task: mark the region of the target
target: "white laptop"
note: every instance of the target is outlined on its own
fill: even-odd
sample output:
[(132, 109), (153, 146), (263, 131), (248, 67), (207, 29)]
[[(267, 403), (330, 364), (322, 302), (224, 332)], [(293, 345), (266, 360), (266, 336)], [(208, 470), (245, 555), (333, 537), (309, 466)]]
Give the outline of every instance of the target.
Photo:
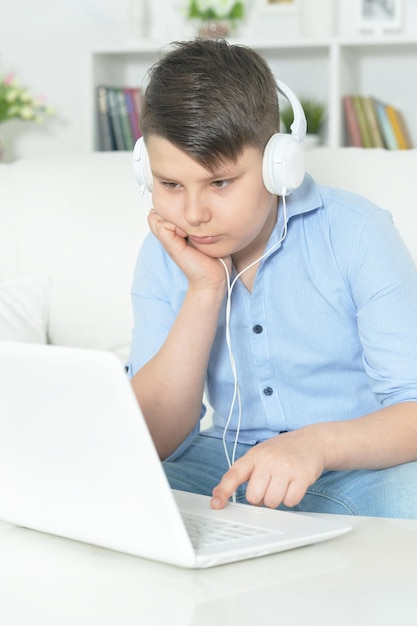
[[(334, 519), (230, 503), (223, 510), (215, 511), (210, 508), (209, 497), (171, 490), (120, 359), (108, 352), (83, 349), (18, 343), (0, 342), (0, 519), (28, 528), (183, 567), (202, 568), (282, 551), (329, 539), (350, 530), (350, 524)], [(229, 527), (219, 533), (213, 533), (212, 525)], [(199, 528), (192, 540), (188, 526)]]

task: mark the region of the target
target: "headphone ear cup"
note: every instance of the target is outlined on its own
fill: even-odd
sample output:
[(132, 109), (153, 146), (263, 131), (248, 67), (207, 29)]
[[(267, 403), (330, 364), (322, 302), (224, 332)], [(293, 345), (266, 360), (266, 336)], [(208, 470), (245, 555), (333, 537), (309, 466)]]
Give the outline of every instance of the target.
[(140, 137), (135, 144), (133, 152), (133, 169), (136, 182), (139, 184), (143, 191), (146, 189), (150, 192), (152, 191), (153, 179), (148, 155), (145, 143), (143, 137)]
[(294, 136), (289, 134), (275, 133), (270, 139), (266, 145), (263, 157), (262, 171), (264, 184), (268, 191), (275, 195), (284, 196), (288, 195), (302, 184), (306, 170), (306, 162), (303, 144)]

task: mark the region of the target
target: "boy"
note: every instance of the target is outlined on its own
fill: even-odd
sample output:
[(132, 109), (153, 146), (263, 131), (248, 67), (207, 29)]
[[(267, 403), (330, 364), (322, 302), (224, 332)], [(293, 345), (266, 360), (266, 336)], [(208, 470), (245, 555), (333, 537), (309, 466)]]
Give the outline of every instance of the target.
[[(222, 41), (196, 40), (177, 44), (152, 70), (143, 103), (141, 126), (151, 166), (153, 207), (148, 218), (152, 233), (145, 240), (136, 266), (132, 294), (135, 321), (129, 365), (133, 386), (172, 487), (212, 495), (212, 508), (223, 508), (231, 496), (250, 504), (323, 512), (417, 518), (417, 270), (392, 223), (390, 214), (353, 194), (317, 185), (309, 175), (286, 199), (267, 190), (262, 174), (263, 153), (269, 138), (280, 130), (276, 83), (266, 63), (252, 50)], [(203, 389), (214, 411), (212, 428), (199, 432), (199, 420), (204, 414)]]

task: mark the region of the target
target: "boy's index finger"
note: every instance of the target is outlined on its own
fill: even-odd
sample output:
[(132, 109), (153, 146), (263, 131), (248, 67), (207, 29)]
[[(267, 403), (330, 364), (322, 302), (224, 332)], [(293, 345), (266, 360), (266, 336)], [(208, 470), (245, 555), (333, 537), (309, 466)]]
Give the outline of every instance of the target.
[(252, 464), (244, 457), (242, 457), (225, 473), (220, 482), (213, 490), (212, 494), (211, 505), (212, 509), (221, 509), (225, 506), (233, 494), (240, 485), (248, 480), (252, 472)]

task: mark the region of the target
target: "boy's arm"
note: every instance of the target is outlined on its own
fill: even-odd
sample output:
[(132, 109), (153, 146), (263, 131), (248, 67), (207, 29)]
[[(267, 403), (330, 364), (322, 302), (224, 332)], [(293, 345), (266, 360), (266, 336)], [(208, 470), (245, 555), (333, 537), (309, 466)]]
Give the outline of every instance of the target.
[(219, 294), (189, 289), (179, 314), (165, 342), (159, 351), (132, 379), (132, 385), (144, 415), (153, 440), (162, 459), (170, 455), (188, 435), (196, 425), (200, 415), (208, 360), (217, 325), (217, 316), (223, 297)]
[(152, 231), (162, 244), (173, 260), (184, 273), (188, 280), (188, 289), (178, 315), (165, 341), (154, 357), (133, 376), (132, 385), (161, 458), (166, 458), (177, 448), (193, 429), (199, 420), (208, 362), (217, 327), (218, 316), (226, 291), (226, 277), (224, 269), (218, 259), (209, 257), (192, 248), (185, 239), (185, 234), (172, 225), (166, 222), (153, 211), (149, 217), (149, 223)]
[(403, 402), (377, 411), (368, 415), (351, 420), (314, 424), (272, 438), (254, 447), (236, 462), (213, 491), (212, 508), (222, 508), (240, 484), (249, 481), (246, 493), (247, 500), (253, 504), (276, 508), (282, 503), (290, 507), (299, 503), (309, 486), (317, 480), (324, 470), (342, 471), (346, 470), (379, 469), (417, 460), (417, 402)]

